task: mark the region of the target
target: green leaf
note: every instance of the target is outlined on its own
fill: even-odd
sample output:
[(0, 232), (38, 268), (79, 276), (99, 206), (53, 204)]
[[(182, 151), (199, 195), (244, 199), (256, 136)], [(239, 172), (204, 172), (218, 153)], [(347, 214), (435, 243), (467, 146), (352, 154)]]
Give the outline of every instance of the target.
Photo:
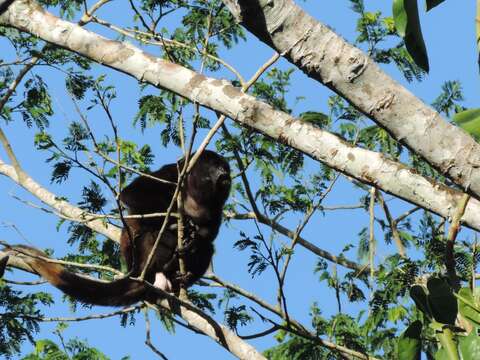
[(394, 0), (393, 5), (393, 16), (398, 34), (404, 39), (407, 50), (417, 65), (425, 71), (429, 72), (429, 66), (428, 57), (421, 29), (418, 11), (417, 0)]
[(472, 332), (466, 337), (460, 337), (459, 344), (459, 349), (463, 360), (473, 360), (480, 359), (480, 337), (473, 332)]
[(396, 306), (394, 307), (389, 309), (387, 313), (387, 317), (389, 321), (394, 322), (396, 322), (408, 316), (408, 311), (402, 306)]
[(419, 360), (421, 356), (421, 340), (422, 322), (418, 320), (410, 324), (410, 325), (401, 336), (398, 341), (397, 354), (397, 360)]
[(478, 140), (480, 137), (480, 108), (473, 108), (475, 109), (470, 109), (457, 113), (453, 117), (453, 121)]
[(395, 25), (397, 32), (402, 38), (405, 37), (407, 26), (407, 20), (408, 22), (407, 13), (404, 4), (404, 0), (394, 0), (393, 5), (393, 17)]
[(459, 310), (462, 316), (470, 321), (476, 327), (480, 326), (480, 312), (478, 311), (479, 307), (470, 289), (468, 288), (461, 288), (458, 294), (460, 298), (458, 298), (458, 304)]
[(426, 7), (427, 11), (428, 11), (432, 9), (440, 4), (446, 0), (426, 0)]
[(448, 355), (448, 353), (444, 348), (440, 348), (435, 354), (434, 359), (437, 360), (451, 360)]
[(328, 125), (330, 121), (329, 117), (325, 114), (320, 112), (308, 111), (301, 114), (300, 113), (300, 118), (304, 121), (308, 122), (313, 123), (321, 127)]
[(429, 293), (427, 297), (430, 310), (435, 320), (441, 323), (454, 325), (458, 310), (457, 300), (454, 296), (451, 288), (444, 279), (436, 278), (430, 278), (427, 282), (427, 286)]
[(417, 285), (413, 285), (410, 289), (410, 297), (412, 298), (416, 305), (418, 309), (428, 316), (432, 316), (429, 309), (428, 305), (427, 294), (423, 286)]

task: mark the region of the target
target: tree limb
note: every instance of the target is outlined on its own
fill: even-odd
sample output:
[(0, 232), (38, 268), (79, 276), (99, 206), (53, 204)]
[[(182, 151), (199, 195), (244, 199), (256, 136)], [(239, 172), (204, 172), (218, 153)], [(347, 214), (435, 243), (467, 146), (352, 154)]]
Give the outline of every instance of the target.
[[(54, 209), (59, 213), (71, 219), (79, 219), (79, 221), (85, 221), (90, 220), (92, 216), (81, 209), (72, 205), (66, 201), (59, 199), (59, 197), (44, 188), (33, 179), (25, 173), (22, 179), (19, 179), (14, 167), (11, 165), (5, 164), (0, 158), (0, 174), (4, 175), (8, 177), (47, 205)], [(117, 242), (119, 242), (121, 230), (117, 227), (109, 224), (101, 220), (94, 219), (86, 224), (91, 229)]]
[(240, 23), (260, 40), (274, 49), (310, 77), (320, 82), (347, 100), (359, 110), (389, 132), (394, 138), (421, 156), (434, 167), (468, 192), (480, 199), (480, 144), (464, 131), (450, 123), (434, 110), (385, 73), (361, 50), (349, 44), (327, 26), (310, 16), (291, 0), (222, 0)]
[[(147, 282), (137, 278), (132, 278), (133, 281), (140, 281), (152, 290), (158, 293), (164, 299), (159, 302), (159, 305), (184, 319), (190, 326), (211, 338), (240, 359), (249, 360), (265, 360), (265, 358), (253, 347), (241, 339), (232, 331), (226, 327), (217, 323), (216, 321), (188, 302), (182, 300), (153, 286)], [(8, 265), (35, 274), (35, 271), (19, 256), (15, 256), (4, 251), (0, 251), (0, 259), (5, 255), (10, 255), (8, 259)]]
[[(420, 175), (413, 170), (378, 153), (353, 146), (339, 137), (277, 110), (234, 87), (226, 81), (205, 77), (186, 68), (152, 56), (129, 44), (110, 40), (59, 18), (45, 11), (34, 0), (17, 0), (6, 13), (0, 16), (0, 24), (13, 27), (34, 34), (47, 41), (134, 77), (141, 81), (172, 91), (194, 102), (224, 114), (245, 126), (251, 127), (264, 134), (301, 151), (335, 169), (356, 179), (445, 217), (452, 217), (462, 193)], [(469, 227), (480, 230), (480, 201), (471, 199), (462, 220)], [(469, 158), (463, 154), (458, 158)]]

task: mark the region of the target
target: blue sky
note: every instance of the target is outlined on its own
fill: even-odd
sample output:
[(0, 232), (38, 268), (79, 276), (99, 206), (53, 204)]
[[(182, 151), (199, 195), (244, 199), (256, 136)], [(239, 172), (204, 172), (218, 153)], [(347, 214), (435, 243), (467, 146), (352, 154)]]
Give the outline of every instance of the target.
[[(430, 57), (430, 75), (421, 83), (407, 83), (392, 66), (385, 67), (385, 71), (429, 104), (439, 94), (441, 85), (447, 80), (460, 80), (463, 85), (467, 107), (475, 107), (479, 104), (477, 55), (475, 45), (474, 2), (449, 0), (428, 14), (422, 14), (423, 31)], [(3, 205), (0, 211), (0, 238), (16, 243), (25, 243), (24, 237), (33, 246), (54, 248), (57, 256), (61, 256), (67, 252), (65, 225), (58, 233), (56, 229), (57, 218), (13, 200), (11, 194), (38, 203), (34, 198), (5, 178), (0, 177), (0, 201)], [(120, 327), (118, 318), (73, 323), (64, 333), (65, 338), (78, 337), (87, 339), (90, 344), (99, 348), (114, 360), (130, 354), (133, 360), (155, 358), (152, 352), (143, 344), (145, 335), (143, 316), (138, 314), (136, 326)], [(154, 168), (174, 160), (179, 154), (178, 149), (165, 149), (159, 142), (160, 127), (149, 128), (144, 134), (131, 125), (137, 106), (137, 100), (142, 94), (135, 80), (97, 65), (95, 72), (108, 74), (107, 82), (116, 85), (118, 98), (114, 101), (113, 114), (120, 126), (121, 136), (142, 144), (149, 143), (156, 157)], [(290, 310), (294, 318), (309, 325), (309, 306), (315, 300), (327, 316), (336, 312), (333, 292), (317, 282), (313, 271), (317, 257), (299, 247), (287, 277), (287, 290)], [(216, 242), (215, 270), (222, 278), (236, 283), (274, 304), (276, 294), (271, 273), (252, 279), (247, 272), (248, 254), (233, 249), (232, 244), (239, 239), (238, 232), (246, 223), (233, 222), (228, 226), (224, 226)], [(50, 166), (45, 163), (46, 155), (33, 150), (34, 129), (27, 129), (20, 119), (4, 127), (25, 170), (40, 183), (56, 194), (67, 197), (73, 202), (80, 200), (81, 184), (86, 184), (88, 177), (79, 172), (65, 185), (50, 184)], [(364, 210), (348, 210), (315, 217), (303, 233), (304, 237), (321, 247), (337, 255), (346, 243), (356, 239), (359, 231), (369, 220)], [(208, 354), (208, 359), (228, 359), (233, 357), (209, 338), (196, 335), (177, 326), (176, 335), (169, 335), (151, 314), (153, 342), (171, 359), (188, 359)], [(337, 0), (297, 2), (313, 16), (331, 27), (350, 42), (355, 40), (356, 15), (349, 8), (350, 2)], [(327, 112), (326, 101), (331, 92), (296, 69), (288, 96), (295, 115), (308, 110)], [(52, 131), (59, 140), (66, 134), (66, 124), (77, 118), (73, 105), (64, 94), (63, 78), (60, 73), (44, 68), (34, 71), (45, 78), (53, 95), (56, 114), (51, 120)], [(221, 55), (248, 79), (274, 52), (249, 35), (248, 40), (232, 50), (224, 50)], [(324, 205), (357, 204), (360, 192), (354, 189), (348, 181), (342, 180)], [(60, 299), (60, 291), (53, 290), (57, 299), (55, 305), (45, 310), (47, 316), (75, 316)], [(378, 1), (366, 0), (366, 6), (369, 11), (381, 10), (385, 14), (391, 14), (390, 1)], [(106, 119), (100, 111), (88, 112), (90, 123), (100, 131), (105, 131)], [(242, 336), (266, 329), (269, 325), (256, 320), (256, 325), (242, 329)], [(271, 337), (250, 341), (261, 350), (276, 344)], [(52, 334), (55, 324), (46, 323), (37, 337), (57, 339)], [(105, 18), (115, 19), (124, 15), (115, 13), (114, 2), (99, 14)], [(397, 200), (393, 209), (396, 215), (409, 206)], [(81, 311), (80, 314), (108, 312), (105, 308), (98, 307), (91, 310)], [(358, 305), (347, 305), (346, 311), (354, 315), (359, 311)], [(392, 249), (381, 248), (378, 261)], [(286, 61), (279, 61), (278, 66), (285, 69), (291, 67)], [(294, 227), (299, 219), (287, 219), (286, 224)], [(21, 236), (9, 225), (14, 223), (23, 235)], [(33, 348), (27, 342), (24, 347), (25, 354)], [(318, 166), (317, 162), (309, 161), (310, 170)], [(18, 274), (17, 278), (26, 279), (30, 277), (25, 274)], [(231, 77), (228, 72), (213, 75)], [(295, 104), (296, 97), (306, 98)], [(44, 289), (51, 291), (51, 287), (45, 284)], [(0, 41), (0, 48), (7, 45)], [(3, 160), (7, 157), (0, 151)], [(212, 120), (212, 113), (206, 112)], [(97, 32), (98, 26), (91, 29)]]

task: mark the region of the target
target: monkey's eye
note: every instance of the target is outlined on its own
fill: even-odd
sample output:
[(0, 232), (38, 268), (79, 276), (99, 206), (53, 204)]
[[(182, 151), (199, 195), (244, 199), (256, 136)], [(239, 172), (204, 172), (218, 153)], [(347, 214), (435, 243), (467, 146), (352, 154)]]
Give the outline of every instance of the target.
[(227, 174), (223, 174), (219, 176), (217, 180), (217, 184), (221, 186), (230, 186), (231, 180), (230, 176)]

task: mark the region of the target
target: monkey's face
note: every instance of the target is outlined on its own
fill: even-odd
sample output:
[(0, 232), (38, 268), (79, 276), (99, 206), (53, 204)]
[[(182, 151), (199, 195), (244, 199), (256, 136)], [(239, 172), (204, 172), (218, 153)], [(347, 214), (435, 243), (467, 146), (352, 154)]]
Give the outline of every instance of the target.
[(227, 161), (221, 156), (211, 151), (205, 151), (199, 159), (187, 178), (186, 191), (188, 195), (193, 197), (198, 204), (209, 205), (222, 208), (229, 194), (231, 185), (230, 169)]

